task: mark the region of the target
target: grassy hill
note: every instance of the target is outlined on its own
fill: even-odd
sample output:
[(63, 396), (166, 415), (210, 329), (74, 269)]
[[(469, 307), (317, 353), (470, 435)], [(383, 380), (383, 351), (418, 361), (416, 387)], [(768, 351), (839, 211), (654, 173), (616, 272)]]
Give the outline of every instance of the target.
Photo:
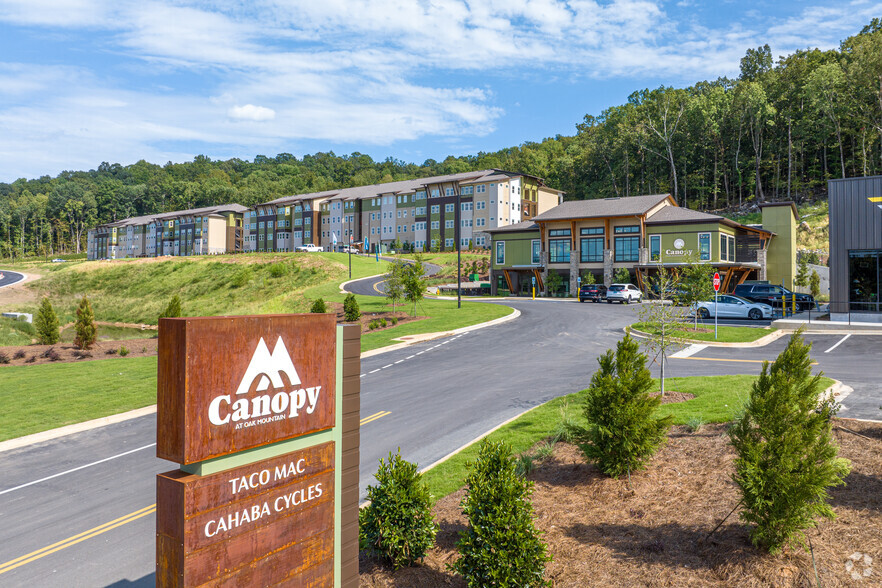
[[(807, 250), (819, 252), (827, 252), (829, 248), (829, 208), (827, 199), (816, 202), (808, 203), (798, 206), (799, 222), (797, 233), (797, 250)], [(761, 224), (762, 220), (761, 212), (757, 211), (741, 215), (732, 215), (732, 219), (743, 224)]]

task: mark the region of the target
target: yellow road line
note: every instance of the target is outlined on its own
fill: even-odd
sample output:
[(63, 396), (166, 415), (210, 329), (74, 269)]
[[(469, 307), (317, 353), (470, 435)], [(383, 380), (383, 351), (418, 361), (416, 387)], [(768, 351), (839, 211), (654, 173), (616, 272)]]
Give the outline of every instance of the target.
[[(731, 362), (761, 363), (768, 361), (770, 363), (774, 360), (765, 360), (743, 359), (710, 358), (698, 357), (669, 357), (669, 359), (692, 360), (710, 361)], [(818, 362), (812, 362), (811, 365), (818, 365)]]
[(375, 414), (365, 418), (366, 419), (362, 419), (360, 423), (362, 426), (366, 424), (377, 420), (392, 413), (386, 411), (382, 411)]
[[(0, 565), (0, 574), (8, 572), (21, 566), (106, 532), (156, 512), (156, 503), (98, 526), (35, 551), (6, 562)], [(392, 413), (388, 411), (380, 411), (361, 420), (360, 425), (370, 423)]]
[(86, 540), (155, 512), (156, 503), (149, 506), (94, 528), (68, 538), (0, 565), (0, 575), (26, 564)]
[(379, 294), (384, 295), (385, 293), (378, 288), (378, 285), (383, 283), (386, 281), (384, 280), (379, 282), (375, 282), (372, 286), (375, 291)]

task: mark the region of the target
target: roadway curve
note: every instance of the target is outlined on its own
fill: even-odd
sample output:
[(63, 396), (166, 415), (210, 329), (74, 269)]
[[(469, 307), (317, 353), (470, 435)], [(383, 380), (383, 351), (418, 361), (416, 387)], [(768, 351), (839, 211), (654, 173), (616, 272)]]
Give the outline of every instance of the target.
[[(342, 288), (346, 291), (357, 295), (378, 296), (384, 295), (384, 288), (385, 276), (376, 276), (350, 282)], [(435, 264), (427, 263), (422, 263), (425, 269), (424, 276), (428, 277), (436, 274), (440, 271), (441, 267)], [(393, 261), (392, 259), (384, 258), (380, 258), (389, 261)]]
[(26, 277), (24, 274), (17, 272), (6, 270), (0, 270), (0, 288), (13, 285), (24, 280)]

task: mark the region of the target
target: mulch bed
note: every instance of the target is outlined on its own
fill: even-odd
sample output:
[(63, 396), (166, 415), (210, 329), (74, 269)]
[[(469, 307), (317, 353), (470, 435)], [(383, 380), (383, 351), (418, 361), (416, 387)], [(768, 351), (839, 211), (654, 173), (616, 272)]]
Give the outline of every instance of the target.
[[(673, 428), (666, 444), (646, 470), (632, 476), (631, 482), (606, 478), (585, 462), (576, 447), (559, 442), (552, 456), (537, 466), (530, 477), (535, 483), (533, 498), (536, 525), (543, 533), (554, 560), (546, 567), (546, 578), (558, 587), (615, 586), (686, 586), (817, 587), (810, 552), (789, 549), (774, 557), (750, 545), (747, 528), (734, 513), (707, 542), (703, 539), (733, 509), (740, 497), (731, 479), (733, 454), (723, 425), (707, 425), (695, 434), (682, 427)], [(840, 455), (853, 461), (846, 485), (831, 490), (831, 502), (838, 517), (808, 532), (822, 586), (882, 586), (882, 424), (837, 419), (837, 423), (871, 438), (867, 439), (836, 429), (834, 435), (841, 448)], [(419, 566), (394, 572), (373, 558), (361, 555), (360, 587), (465, 587), (464, 580), (446, 569), (446, 564), (456, 559), (455, 544), (466, 523), (459, 506), (464, 490), (440, 500), (433, 510), (440, 527), (436, 545)]]
[[(661, 404), (667, 404), (683, 402), (695, 398), (694, 394), (668, 390), (666, 390), (664, 395), (661, 399)], [(650, 396), (659, 396), (660, 392), (650, 393)]]
[(99, 341), (88, 350), (81, 351), (71, 343), (60, 343), (53, 345), (36, 345), (0, 347), (0, 353), (6, 356), (9, 360), (8, 365), (32, 365), (48, 363), (59, 363), (106, 359), (119, 356), (119, 349), (124, 346), (129, 352), (127, 357), (157, 356), (158, 338), (144, 338), (119, 341)]
[[(384, 330), (405, 323), (421, 320), (427, 318), (423, 316), (412, 316), (403, 310), (393, 312), (389, 311), (383, 312), (375, 312), (363, 313), (359, 321), (361, 325), (361, 331), (364, 333)], [(328, 302), (327, 305), (329, 310), (336, 313), (336, 319), (338, 324), (349, 323), (345, 319), (342, 303)], [(370, 329), (369, 324), (375, 320), (379, 323), (384, 319), (386, 320), (386, 327), (380, 326), (374, 329)], [(397, 319), (397, 324), (393, 326), (392, 321), (393, 317)]]

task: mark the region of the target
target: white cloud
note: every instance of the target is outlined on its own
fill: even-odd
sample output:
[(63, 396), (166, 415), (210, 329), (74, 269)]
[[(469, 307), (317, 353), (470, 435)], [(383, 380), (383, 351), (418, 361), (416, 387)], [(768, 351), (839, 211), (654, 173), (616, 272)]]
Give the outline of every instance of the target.
[[(38, 175), (55, 170), (94, 166), (96, 161), (174, 160), (177, 146), (190, 141), (223, 150), (232, 145), (262, 151), (301, 140), (384, 145), (424, 137), (447, 137), (461, 145), (495, 130), (504, 114), (492, 89), (501, 78), (546, 86), (551, 97), (559, 84), (583, 84), (590, 80), (624, 77), (650, 85), (661, 80), (694, 80), (736, 74), (745, 49), (769, 42), (776, 56), (809, 46), (832, 47), (882, 11), (882, 2), (865, 0), (848, 4), (817, 1), (784, 19), (749, 19), (744, 11), (722, 27), (704, 24), (693, 14), (688, 22), (675, 21), (662, 0), (255, 0), (251, 3), (203, 0), (0, 0), (0, 22), (5, 27), (25, 26), (21, 36), (36, 39), (25, 55), (37, 55), (40, 32), (72, 38), (71, 49), (61, 60), (53, 55), (52, 64), (0, 62), (0, 180), (24, 173)], [(131, 84), (125, 74), (135, 70), (146, 84)], [(105, 70), (103, 62), (109, 55), (123, 65)]]
[(228, 116), (233, 119), (239, 120), (262, 121), (273, 120), (277, 114), (273, 109), (260, 106), (256, 106), (252, 104), (247, 104), (243, 106), (232, 106), (228, 111)]

